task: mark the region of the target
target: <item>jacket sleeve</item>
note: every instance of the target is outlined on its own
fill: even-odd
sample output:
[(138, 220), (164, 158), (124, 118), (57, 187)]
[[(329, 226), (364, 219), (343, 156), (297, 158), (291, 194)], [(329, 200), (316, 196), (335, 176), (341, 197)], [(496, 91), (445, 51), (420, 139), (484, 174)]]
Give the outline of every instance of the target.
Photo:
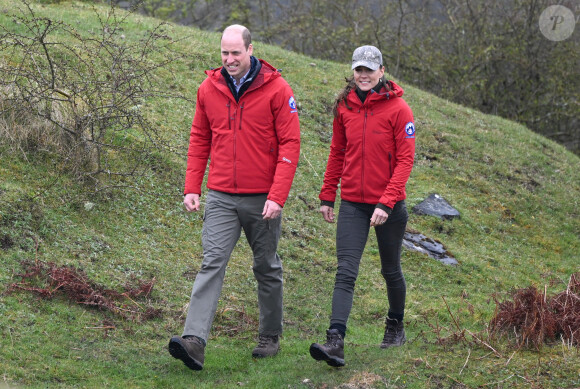
[(397, 199), (406, 198), (405, 190), (406, 184), (410, 176), (414, 162), (415, 148), (415, 131), (413, 115), (411, 109), (404, 100), (400, 99), (402, 105), (394, 121), (394, 135), (396, 148), (394, 160), (395, 167), (389, 182), (379, 201), (379, 202), (393, 209)]
[(287, 200), (295, 174), (300, 154), (300, 128), (296, 102), (293, 96), (293, 91), (285, 80), (280, 77), (279, 80), (278, 90), (271, 102), (271, 108), (274, 115), (274, 123), (278, 144), (278, 155), (276, 163), (274, 178), (267, 198), (283, 206)]
[(201, 194), (201, 188), (211, 148), (211, 131), (208, 118), (205, 111), (204, 102), (204, 84), (209, 81), (206, 79), (199, 88), (197, 94), (196, 109), (191, 129), (186, 172), (184, 194), (193, 193)]
[(339, 114), (333, 121), (333, 133), (327, 165), (321, 190), (318, 198), (322, 201), (327, 201), (334, 202), (336, 198), (336, 194), (340, 180), (342, 175), (345, 157), (347, 140), (346, 139), (345, 129)]

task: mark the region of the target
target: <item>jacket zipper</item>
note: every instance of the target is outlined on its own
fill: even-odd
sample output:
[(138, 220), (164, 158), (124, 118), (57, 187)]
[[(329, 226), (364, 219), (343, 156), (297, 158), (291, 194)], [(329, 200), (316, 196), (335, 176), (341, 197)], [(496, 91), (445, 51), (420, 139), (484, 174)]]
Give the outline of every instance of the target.
[[(236, 128), (235, 124), (235, 120), (237, 116), (238, 110), (237, 108), (234, 113), (234, 117), (231, 119), (234, 120), (234, 135), (233, 133), (234, 141), (234, 190), (236, 194), (238, 189), (237, 184), (237, 147), (236, 142), (237, 136), (235, 128)], [(238, 130), (242, 131), (242, 115), (244, 106), (244, 102), (239, 107), (239, 117)]]
[(243, 101), (240, 107), (239, 124), (239, 130), (242, 130), (242, 120), (244, 105), (245, 104)]
[(367, 116), (368, 112), (366, 108), (365, 107), (364, 112), (363, 131), (362, 135), (361, 168), (361, 202), (365, 203), (364, 202), (365, 193), (364, 190), (364, 185), (365, 156), (365, 142), (366, 136)]
[(388, 156), (389, 170), (390, 175), (389, 180), (389, 182), (393, 175), (392, 154), (391, 153), (391, 152), (388, 152)]
[(232, 120), (230, 108), (231, 105), (229, 101), (226, 105), (228, 112), (228, 130), (231, 130), (231, 120)]
[[(236, 162), (236, 133), (234, 129), (233, 136), (233, 176), (234, 192), (237, 192), (237, 185)], [(235, 120), (235, 110), (234, 112), (234, 116), (232, 116), (231, 111), (231, 104), (228, 100), (228, 103), (226, 104), (228, 111), (228, 130), (232, 130), (232, 127), (235, 128), (235, 122), (233, 127), (232, 125), (232, 121)]]
[[(231, 116), (230, 105), (231, 105), (229, 101), (227, 105), (228, 111), (229, 121), (228, 119), (229, 130), (232, 130), (232, 127), (234, 128), (233, 139), (233, 178), (234, 190), (237, 194), (237, 146), (236, 144), (237, 138), (235, 122), (238, 111), (238, 109), (234, 109), (234, 117)], [(237, 129), (241, 131), (242, 129), (242, 120), (244, 104), (243, 102), (239, 107), (239, 117)], [(234, 121), (233, 127), (230, 122)]]

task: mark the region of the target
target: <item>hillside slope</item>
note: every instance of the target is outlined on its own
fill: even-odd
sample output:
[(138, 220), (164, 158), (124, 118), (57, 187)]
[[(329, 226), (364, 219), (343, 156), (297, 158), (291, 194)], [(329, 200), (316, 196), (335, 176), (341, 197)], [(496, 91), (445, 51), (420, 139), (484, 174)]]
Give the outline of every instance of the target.
[[(272, 360), (256, 361), (249, 357), (256, 336), (257, 308), (249, 249), (242, 238), (231, 260), (203, 371), (194, 375), (165, 352), (170, 335), (180, 333), (191, 286), (201, 260), (201, 214), (185, 214), (181, 202), (186, 149), (197, 87), (204, 78), (203, 69), (219, 66), (219, 35), (184, 27), (168, 26), (168, 33), (182, 40), (178, 46), (187, 58), (158, 73), (163, 83), (185, 95), (186, 99), (151, 98), (145, 102), (145, 111), (171, 149), (151, 162), (152, 172), (134, 182), (133, 189), (94, 193), (59, 169), (61, 159), (48, 150), (26, 150), (9, 143), (11, 127), (0, 139), (0, 372), (7, 387), (208, 387), (334, 387), (342, 384), (402, 387), (480, 386), (505, 379), (512, 386), (578, 387), (578, 351), (560, 344), (548, 345), (539, 352), (525, 348), (516, 352), (509, 340), (495, 340), (494, 352), (459, 329), (483, 336), (494, 313), (493, 293), (502, 301), (512, 289), (534, 285), (550, 295), (565, 289), (571, 274), (580, 271), (580, 157), (520, 125), (455, 105), (398, 80), (415, 115), (417, 134), (416, 162), (407, 189), (408, 210), (432, 193), (439, 193), (461, 212), (461, 219), (446, 221), (410, 213), (409, 227), (443, 243), (460, 263), (451, 268), (416, 252), (403, 251), (403, 267), (408, 284), (407, 315), (409, 344), (386, 353), (378, 349), (385, 311), (385, 289), (379, 273), (378, 249), (371, 233), (361, 268), (347, 341), (347, 366), (339, 371), (313, 362), (308, 355), (309, 343), (321, 340), (327, 324), (334, 273), (334, 225), (325, 224), (316, 209), (331, 136), (331, 105), (350, 70), (348, 64), (318, 61), (254, 41), (254, 54), (281, 69), (299, 104), (302, 135), (301, 157), (291, 194), (284, 210), (283, 234), (279, 252), (285, 267), (285, 332), (281, 355)], [(72, 266), (81, 270), (95, 283), (117, 290), (127, 283), (155, 280), (151, 294), (128, 307), (153, 307), (161, 313), (151, 320), (129, 320), (113, 313), (76, 304), (63, 295), (46, 301), (27, 291), (9, 290), (23, 270), (23, 261)], [(100, 25), (88, 3), (65, 2), (59, 5), (32, 4), (39, 15), (61, 20), (88, 34)], [(128, 41), (160, 22), (131, 14), (123, 31)], [(17, 2), (0, 0), (0, 24), (16, 29)], [(104, 14), (108, 8), (99, 6), (97, 13)]]

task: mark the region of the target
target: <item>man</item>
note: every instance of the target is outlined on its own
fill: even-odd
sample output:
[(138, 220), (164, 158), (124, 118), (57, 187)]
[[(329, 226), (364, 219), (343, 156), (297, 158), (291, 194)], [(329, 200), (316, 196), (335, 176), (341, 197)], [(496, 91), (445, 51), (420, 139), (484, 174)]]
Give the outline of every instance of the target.
[(298, 115), (292, 90), (276, 69), (266, 62), (255, 58), (249, 30), (242, 25), (231, 25), (224, 30), (221, 41), (222, 68), (206, 71), (208, 78), (200, 85), (191, 133), (185, 181), (184, 204), (187, 211), (198, 211), (200, 207), (201, 187), (209, 156), (211, 156), (207, 185), (208, 189), (202, 231), (203, 261), (194, 283), (183, 335), (171, 337), (168, 348), (172, 356), (183, 361), (187, 367), (197, 371), (203, 368), (205, 347), (216, 310), (223, 283), (227, 263), (243, 229), (253, 253), (253, 271), (258, 284), (258, 301), (260, 312), (259, 341), (252, 353), (253, 357), (275, 356), (279, 349), (279, 337), (282, 332), (282, 317), (283, 285), (281, 261), (276, 252), (281, 229), (281, 212), (290, 190), (299, 157), (300, 145), (300, 132)]

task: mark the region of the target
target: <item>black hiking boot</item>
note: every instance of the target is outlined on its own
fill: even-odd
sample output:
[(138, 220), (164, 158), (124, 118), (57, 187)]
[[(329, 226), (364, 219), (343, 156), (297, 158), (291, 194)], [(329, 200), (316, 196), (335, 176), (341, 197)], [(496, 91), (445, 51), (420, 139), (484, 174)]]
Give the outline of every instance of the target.
[(174, 358), (182, 360), (187, 367), (193, 370), (202, 370), (204, 361), (204, 349), (205, 347), (202, 341), (198, 338), (194, 336), (189, 336), (184, 338), (180, 336), (173, 336), (170, 341), (168, 347), (169, 352)]
[(390, 319), (388, 316), (385, 321), (385, 330), (384, 337), (380, 346), (380, 348), (386, 349), (386, 348), (394, 346), (399, 346), (403, 345), (406, 341), (404, 326), (404, 322), (394, 319)]
[(340, 367), (345, 365), (344, 356), (344, 342), (340, 332), (336, 329), (330, 329), (326, 331), (327, 337), (326, 343), (322, 345), (314, 342), (310, 347), (310, 355), (316, 360), (323, 360), (329, 365), (335, 367)]
[(279, 336), (277, 335), (270, 336), (266, 335), (259, 335), (259, 341), (257, 346), (253, 349), (252, 356), (255, 358), (263, 358), (267, 357), (274, 356), (278, 353), (280, 347), (279, 342)]

